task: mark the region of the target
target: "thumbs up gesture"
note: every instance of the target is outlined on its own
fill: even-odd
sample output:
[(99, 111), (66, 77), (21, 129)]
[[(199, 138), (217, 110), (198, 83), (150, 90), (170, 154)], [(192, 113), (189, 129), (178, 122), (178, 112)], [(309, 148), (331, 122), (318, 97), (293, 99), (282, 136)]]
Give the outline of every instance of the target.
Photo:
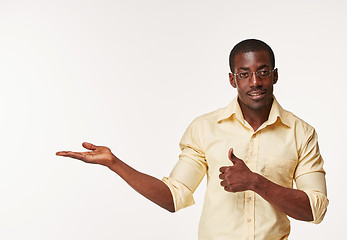
[(254, 190), (254, 187), (256, 179), (256, 173), (252, 172), (246, 165), (244, 161), (235, 156), (232, 147), (229, 151), (228, 156), (230, 160), (233, 164), (233, 166), (224, 166), (220, 168), (220, 173), (219, 177), (221, 180), (221, 185), (226, 191), (233, 192), (239, 192), (249, 190)]

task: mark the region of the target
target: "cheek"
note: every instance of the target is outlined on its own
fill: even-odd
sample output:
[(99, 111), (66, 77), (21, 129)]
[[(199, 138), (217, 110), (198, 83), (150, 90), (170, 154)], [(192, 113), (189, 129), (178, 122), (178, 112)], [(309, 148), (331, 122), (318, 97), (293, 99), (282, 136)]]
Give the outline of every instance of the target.
[(239, 94), (245, 94), (246, 91), (247, 93), (248, 88), (248, 84), (244, 82), (240, 83), (238, 83), (237, 86), (237, 90)]
[(272, 82), (270, 83), (266, 86), (265, 86), (269, 93), (270, 91), (272, 94), (273, 90), (273, 83)]

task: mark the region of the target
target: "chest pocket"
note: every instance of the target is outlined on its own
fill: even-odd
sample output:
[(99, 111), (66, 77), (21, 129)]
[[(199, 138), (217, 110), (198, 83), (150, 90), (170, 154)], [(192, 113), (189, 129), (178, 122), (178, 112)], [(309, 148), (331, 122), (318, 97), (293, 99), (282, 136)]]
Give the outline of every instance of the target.
[(295, 159), (288, 159), (279, 157), (271, 156), (267, 156), (264, 160), (264, 165), (262, 169), (263, 175), (268, 179), (282, 186), (292, 188), (293, 186), (293, 178), (294, 174), (297, 164), (297, 160)]

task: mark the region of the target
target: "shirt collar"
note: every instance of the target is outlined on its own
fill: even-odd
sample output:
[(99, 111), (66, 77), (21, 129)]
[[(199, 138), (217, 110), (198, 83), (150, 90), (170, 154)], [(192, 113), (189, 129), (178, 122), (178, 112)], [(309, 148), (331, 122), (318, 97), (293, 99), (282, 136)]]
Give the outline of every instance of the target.
[[(284, 110), (277, 101), (275, 97), (274, 98), (268, 120), (266, 121), (266, 125), (270, 125), (273, 124), (279, 119), (281, 123), (289, 127), (291, 126), (291, 122), (287, 115), (287, 111)], [(240, 107), (236, 96), (233, 100), (228, 106), (224, 108), (222, 112), (219, 115), (217, 119), (218, 122), (229, 118), (233, 116), (235, 116), (240, 122), (244, 123), (245, 121)]]

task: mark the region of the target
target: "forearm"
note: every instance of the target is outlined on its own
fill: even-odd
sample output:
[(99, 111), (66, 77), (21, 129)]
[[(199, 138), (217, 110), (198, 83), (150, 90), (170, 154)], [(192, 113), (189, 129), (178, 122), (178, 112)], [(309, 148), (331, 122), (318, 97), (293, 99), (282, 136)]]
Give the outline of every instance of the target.
[(114, 162), (110, 165), (108, 167), (117, 174), (129, 184), (132, 188), (145, 197), (158, 205), (171, 212), (175, 211), (173, 199), (171, 192), (167, 185), (165, 183), (158, 179), (148, 175), (140, 172), (134, 169), (116, 157)]
[(288, 188), (279, 185), (272, 182), (259, 174), (255, 174), (255, 180), (252, 189), (254, 191), (262, 197), (272, 205), (286, 214), (291, 217), (299, 220), (308, 221), (312, 221), (313, 219), (312, 210), (310, 204), (309, 199), (305, 192), (296, 189)]

